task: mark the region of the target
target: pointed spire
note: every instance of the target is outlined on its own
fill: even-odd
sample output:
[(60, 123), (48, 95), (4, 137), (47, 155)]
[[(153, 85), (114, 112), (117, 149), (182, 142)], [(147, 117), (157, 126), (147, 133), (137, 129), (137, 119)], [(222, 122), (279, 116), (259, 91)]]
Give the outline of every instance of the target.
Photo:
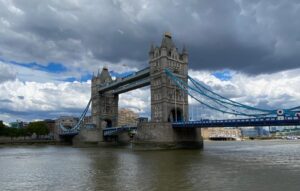
[(187, 54), (188, 53), (186, 48), (185, 44), (183, 45), (182, 54)]
[(153, 43), (151, 43), (150, 52), (151, 53), (155, 52), (154, 51), (154, 47)]
[(102, 83), (107, 82), (111, 82), (112, 80), (112, 79), (108, 71), (108, 68), (105, 66), (104, 66), (99, 77), (100, 77), (100, 80)]
[(172, 40), (172, 36), (170, 32), (165, 32), (162, 40), (161, 47), (162, 48), (166, 48), (170, 50), (171, 49), (174, 47), (175, 47), (175, 46)]

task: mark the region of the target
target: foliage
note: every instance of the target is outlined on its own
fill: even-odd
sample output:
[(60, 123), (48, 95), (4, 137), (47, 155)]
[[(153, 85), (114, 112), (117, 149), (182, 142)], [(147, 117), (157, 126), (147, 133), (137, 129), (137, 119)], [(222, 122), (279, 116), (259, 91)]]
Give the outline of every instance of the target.
[(31, 135), (35, 133), (38, 137), (41, 135), (45, 135), (49, 134), (49, 131), (45, 122), (41, 121), (36, 121), (38, 122), (33, 122), (29, 123), (28, 127), (27, 128), (28, 133)]
[(0, 122), (0, 136), (8, 136), (12, 138), (15, 137), (21, 137), (30, 136), (34, 134), (36, 134), (38, 139), (40, 135), (45, 135), (49, 134), (49, 131), (45, 122), (41, 121), (37, 121), (39, 122), (30, 122), (27, 128), (10, 128), (6, 127), (3, 123)]
[(4, 126), (3, 121), (0, 121), (0, 129), (5, 128), (5, 124)]

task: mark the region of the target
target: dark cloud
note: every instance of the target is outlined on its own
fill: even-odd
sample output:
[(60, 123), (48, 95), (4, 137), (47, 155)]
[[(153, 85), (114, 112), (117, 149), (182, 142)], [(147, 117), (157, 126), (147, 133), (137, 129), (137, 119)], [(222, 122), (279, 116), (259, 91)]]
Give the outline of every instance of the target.
[(25, 97), (23, 96), (17, 96), (20, 100), (24, 100)]
[(226, 1), (221, 0), (181, 1), (174, 0), (158, 1), (105, 1), (44, 1), (33, 0), (29, 1), (11, 1), (11, 3), (0, 3), (0, 44), (0, 56), (12, 60), (27, 62), (35, 61), (44, 64), (51, 62), (63, 63), (69, 70), (80, 69), (84, 71), (97, 67), (99, 63), (117, 64), (126, 59), (128, 66), (141, 68), (147, 65), (148, 50), (151, 42), (160, 43), (161, 34), (165, 31), (171, 31), (179, 47), (186, 43), (190, 54), (190, 67), (194, 69), (209, 69), (213, 70), (227, 68), (241, 71), (253, 74), (274, 72), (299, 67), (300, 53), (300, 3), (296, 0), (281, 1), (275, 0), (248, 1), (244, 0)]
[(7, 81), (12, 81), (16, 79), (16, 74), (11, 67), (9, 67), (6, 65), (1, 64), (1, 61), (0, 64), (0, 84)]
[(9, 99), (0, 99), (0, 102), (5, 103), (11, 103), (13, 102)]

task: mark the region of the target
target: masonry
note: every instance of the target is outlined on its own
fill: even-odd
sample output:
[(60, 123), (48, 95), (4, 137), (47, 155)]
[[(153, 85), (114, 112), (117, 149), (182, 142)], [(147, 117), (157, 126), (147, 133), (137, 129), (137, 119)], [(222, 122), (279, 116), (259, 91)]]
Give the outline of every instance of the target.
[(188, 108), (188, 96), (184, 91), (180, 89), (169, 79), (164, 70), (166, 68), (174, 73), (177, 77), (186, 82), (188, 81), (188, 53), (185, 46), (180, 53), (173, 42), (171, 34), (167, 32), (164, 35), (160, 46), (158, 47), (151, 46), (149, 54), (150, 76), (151, 104), (151, 122), (139, 123), (134, 141), (134, 146), (136, 149), (151, 148), (155, 149), (168, 148), (203, 148), (203, 143), (200, 130), (192, 129), (176, 130), (172, 128), (172, 122), (179, 121), (184, 121), (189, 119)]
[[(150, 85), (151, 99), (151, 120), (148, 122), (142, 122), (138, 123), (137, 132), (133, 142), (133, 148), (138, 149), (152, 149), (175, 148), (202, 148), (203, 143), (200, 130), (196, 129), (185, 129), (177, 130), (172, 128), (172, 122), (189, 120), (188, 105), (188, 96), (184, 91), (177, 87), (167, 75), (164, 70), (167, 69), (174, 73), (180, 79), (186, 82), (188, 81), (188, 51), (183, 47), (182, 51), (178, 50), (173, 41), (171, 34), (167, 32), (163, 36), (160, 46), (151, 46), (149, 53), (149, 67), (143, 70), (137, 72), (131, 77), (119, 79), (113, 81), (106, 67), (100, 72), (92, 78), (92, 89), (91, 93), (92, 105), (92, 120), (96, 127), (97, 131), (101, 134), (103, 129), (110, 127), (118, 127), (118, 108), (119, 94), (128, 91)], [(106, 141), (102, 135), (100, 135), (98, 140), (100, 144)]]

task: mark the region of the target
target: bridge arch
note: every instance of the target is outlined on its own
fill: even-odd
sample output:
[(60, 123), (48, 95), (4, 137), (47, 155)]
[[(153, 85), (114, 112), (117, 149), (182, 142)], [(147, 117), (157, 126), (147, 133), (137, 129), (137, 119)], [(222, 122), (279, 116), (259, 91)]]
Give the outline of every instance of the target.
[(168, 122), (174, 122), (183, 121), (183, 112), (181, 108), (177, 107), (176, 108), (172, 108), (169, 113), (168, 118)]
[(108, 118), (105, 119), (101, 122), (103, 122), (103, 126), (101, 127), (108, 128), (109, 128), (113, 126), (112, 124), (112, 120)]

